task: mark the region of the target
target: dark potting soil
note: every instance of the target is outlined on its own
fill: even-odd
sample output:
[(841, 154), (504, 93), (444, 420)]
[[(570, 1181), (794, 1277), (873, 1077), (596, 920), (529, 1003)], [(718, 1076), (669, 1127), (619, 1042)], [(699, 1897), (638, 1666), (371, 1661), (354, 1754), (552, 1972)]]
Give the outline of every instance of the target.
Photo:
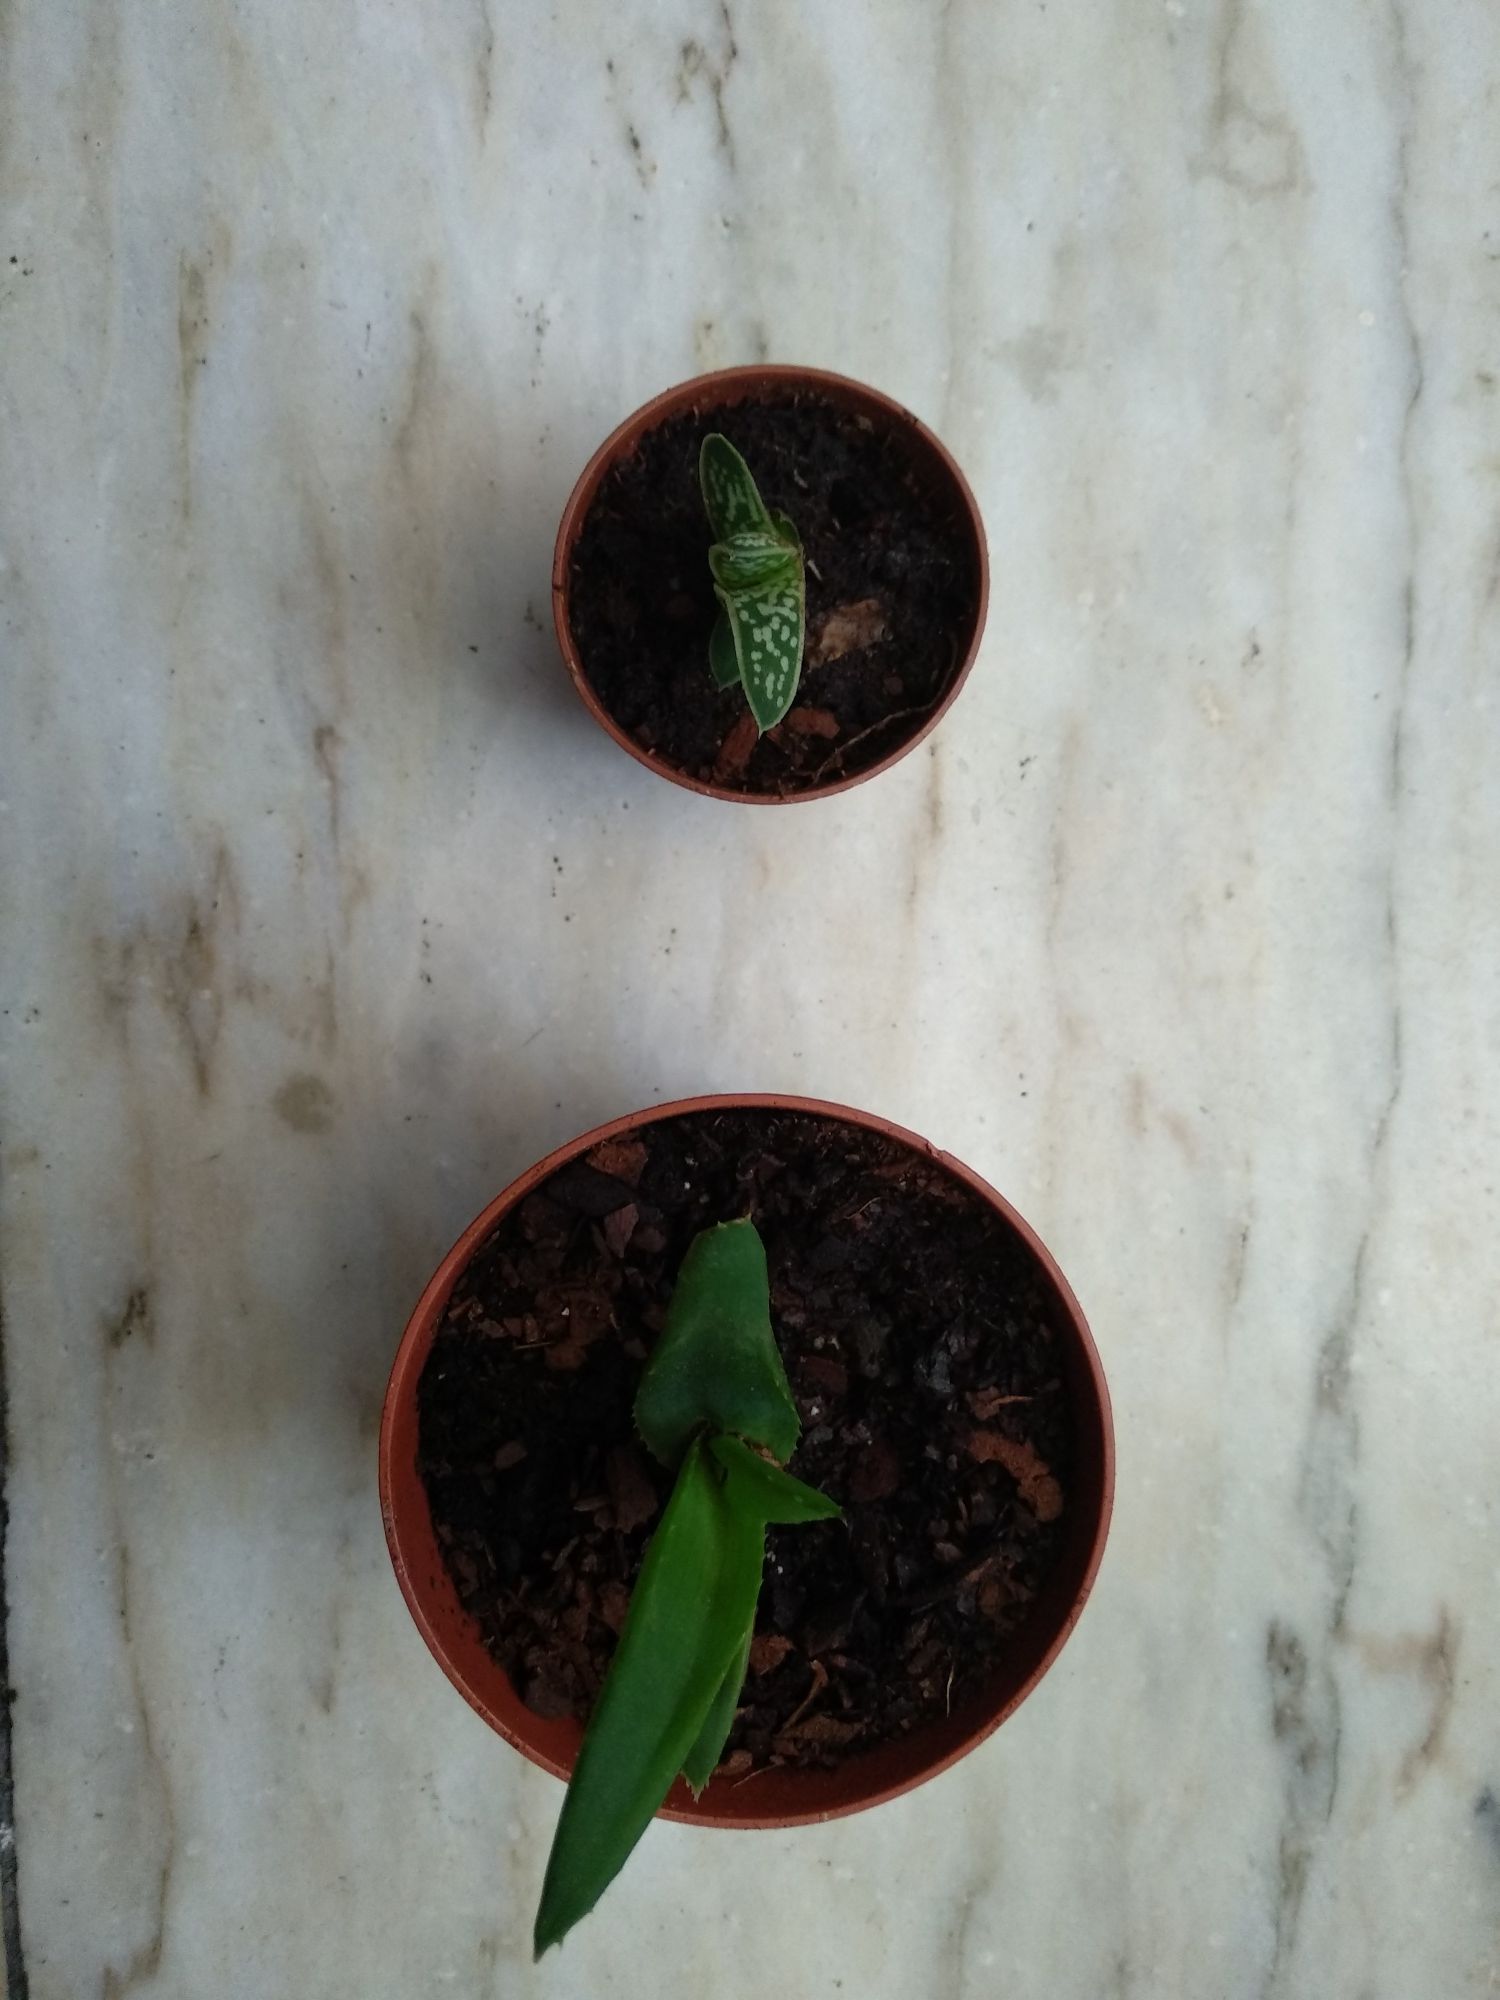
[[(867, 769), (920, 729), (953, 681), (979, 586), (966, 524), (918, 486), (898, 435), (809, 392), (666, 421), (603, 478), (576, 543), (570, 578), (570, 622), (585, 674), (613, 719), (644, 748), (687, 774), (744, 791), (790, 794)], [(769, 507), (785, 510), (797, 526), (807, 558), (807, 651), (796, 704), (779, 726), (759, 740), (742, 691), (716, 689), (706, 662), (709, 636), (718, 611), (706, 558), (711, 538), (699, 490), (698, 455), (704, 433), (720, 428), (742, 452)]]
[(750, 1213), (767, 1245), (775, 1329), (804, 1426), (790, 1469), (841, 1502), (844, 1520), (771, 1530), (749, 1678), (722, 1768), (739, 1773), (769, 1762), (827, 1763), (939, 1717), (991, 1668), (1060, 1551), (1072, 1432), (1058, 1344), (1031, 1256), (987, 1206), (937, 1166), (879, 1135), (836, 1121), (754, 1109), (685, 1115), (608, 1142), (563, 1169), (499, 1225), (459, 1280), (419, 1385), (419, 1459), (439, 1542), (461, 1598), (527, 1702), (539, 1715), (588, 1715), (615, 1645), (634, 1576), (671, 1484), (633, 1433), (632, 1408), (642, 1363), (662, 1322), (682, 1256), (700, 1228)]

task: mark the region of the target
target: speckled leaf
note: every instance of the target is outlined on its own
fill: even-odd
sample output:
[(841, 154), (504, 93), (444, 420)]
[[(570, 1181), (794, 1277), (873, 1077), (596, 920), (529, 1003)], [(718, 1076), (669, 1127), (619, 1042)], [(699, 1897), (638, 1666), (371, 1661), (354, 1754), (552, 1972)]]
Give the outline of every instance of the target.
[(802, 548), (800, 535), (794, 523), (785, 513), (778, 510), (771, 510), (770, 516), (774, 530), (783, 541), (800, 555)]
[(635, 1421), (648, 1448), (666, 1465), (675, 1466), (699, 1430), (730, 1431), (766, 1447), (784, 1462), (796, 1445), (800, 1424), (770, 1323), (768, 1275), (764, 1248), (753, 1224), (746, 1219), (703, 1230), (690, 1245), (679, 1272), (664, 1329), (644, 1368), (635, 1404)]
[(726, 613), (721, 609), (710, 635), (709, 652), (710, 670), (716, 685), (721, 688), (733, 686), (740, 681), (740, 666), (732, 630)]
[(754, 588), (764, 588), (796, 581), (799, 568), (797, 555), (779, 535), (773, 533), (747, 532), (715, 545), (709, 550), (709, 564), (716, 584), (731, 594)]
[(771, 532), (771, 521), (754, 480), (741, 454), (722, 434), (706, 434), (700, 448), (699, 472), (701, 490), (715, 541), (722, 542), (747, 531)]
[(794, 579), (765, 588), (749, 589), (731, 594), (718, 587), (716, 592), (730, 619), (747, 699), (762, 734), (775, 726), (793, 704), (800, 675), (804, 636), (804, 593), (800, 567)]

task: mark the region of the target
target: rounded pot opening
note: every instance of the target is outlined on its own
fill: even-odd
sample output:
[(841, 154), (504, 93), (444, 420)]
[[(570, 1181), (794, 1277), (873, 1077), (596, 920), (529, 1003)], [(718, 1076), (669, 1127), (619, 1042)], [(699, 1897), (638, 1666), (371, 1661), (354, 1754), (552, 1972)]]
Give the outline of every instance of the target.
[(571, 1716), (548, 1719), (528, 1708), (462, 1602), (442, 1555), (419, 1465), (419, 1383), (457, 1281), (498, 1224), (561, 1169), (601, 1146), (665, 1121), (703, 1113), (753, 1110), (797, 1114), (863, 1128), (935, 1165), (995, 1213), (1033, 1261), (1057, 1344), (1072, 1414), (1072, 1451), (1060, 1548), (1023, 1625), (1007, 1639), (991, 1670), (942, 1716), (904, 1736), (853, 1752), (834, 1768), (766, 1767), (739, 1779), (718, 1780), (696, 1801), (679, 1780), (663, 1808), (664, 1816), (700, 1826), (781, 1827), (824, 1821), (892, 1798), (946, 1769), (996, 1730), (1044, 1676), (1079, 1618), (1099, 1568), (1112, 1506), (1114, 1467), (1112, 1423), (1103, 1372), (1083, 1315), (1055, 1262), (1027, 1223), (972, 1170), (903, 1129), (870, 1114), (817, 1100), (762, 1095), (691, 1099), (617, 1119), (568, 1143), (521, 1175), (476, 1218), (440, 1264), (407, 1324), (390, 1377), (380, 1432), (380, 1489), (387, 1538), (398, 1581), (420, 1632), (450, 1680), (490, 1725), (532, 1761), (565, 1780), (582, 1737), (582, 1724)]
[[(899, 403), (862, 384), (824, 370), (766, 365), (725, 370), (685, 382), (644, 404), (606, 439), (584, 469), (564, 510), (555, 547), (552, 581), (554, 622), (560, 649), (580, 700), (608, 735), (643, 766), (699, 794), (738, 803), (785, 804), (836, 795), (877, 775), (913, 750), (949, 711), (973, 666), (985, 622), (989, 589), (987, 548), (978, 506), (960, 468), (939, 439)], [(902, 692), (901, 648), (884, 646), (883, 622), (906, 587), (915, 614), (920, 584), (900, 581), (901, 549), (880, 552), (889, 573), (821, 610), (816, 631), (810, 614), (807, 663), (795, 707), (772, 738), (807, 765), (763, 783), (725, 768), (722, 758), (760, 759), (742, 692), (715, 696), (709, 680), (706, 640), (713, 613), (707, 570), (708, 526), (702, 515), (692, 463), (673, 460), (672, 505), (696, 522), (697, 550), (683, 556), (669, 588), (648, 597), (663, 608), (659, 635), (645, 650), (665, 656), (681, 641), (688, 658), (678, 662), (675, 697), (662, 696), (670, 723), (685, 702), (694, 708), (694, 729), (724, 730), (712, 767), (646, 744), (613, 711), (584, 657), (592, 649), (598, 669), (598, 622), (583, 639), (581, 614), (580, 545), (604, 561), (605, 537), (589, 542), (590, 521), (603, 487), (678, 419), (734, 430), (733, 412), (744, 404), (786, 406), (799, 397), (853, 421), (895, 464), (915, 499), (940, 523), (964, 608), (954, 616), (937, 682)], [(845, 658), (863, 663), (840, 697), (861, 706), (847, 730), (820, 697), (818, 684), (840, 674)], [(877, 676), (887, 720), (866, 725)], [(632, 626), (631, 671), (638, 674), (643, 641)], [(795, 520), (798, 496), (794, 483), (778, 500)], [(927, 634), (933, 620), (912, 615), (912, 630)], [(847, 483), (848, 508), (858, 512), (857, 482)]]

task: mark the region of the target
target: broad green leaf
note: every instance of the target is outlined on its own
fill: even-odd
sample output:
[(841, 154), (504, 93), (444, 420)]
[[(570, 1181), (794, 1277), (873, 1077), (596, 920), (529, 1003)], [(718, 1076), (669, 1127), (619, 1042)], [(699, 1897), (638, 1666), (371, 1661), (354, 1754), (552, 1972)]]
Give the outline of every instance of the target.
[(798, 557), (780, 537), (774, 533), (745, 532), (709, 548), (709, 565), (716, 583), (729, 593), (795, 582), (798, 572)]
[(842, 1510), (831, 1498), (756, 1454), (738, 1436), (717, 1434), (709, 1440), (709, 1451), (725, 1473), (730, 1503), (740, 1511), (754, 1514), (763, 1524), (792, 1524), (839, 1518)]
[(553, 1842), (534, 1931), (534, 1949), (538, 1957), (590, 1911), (623, 1865), (705, 1731), (706, 1721), (752, 1628), (764, 1559), (764, 1528), (752, 1510), (737, 1509), (728, 1498), (732, 1480), (723, 1479), (700, 1439), (689, 1446), (663, 1518), (647, 1549), (616, 1653), (583, 1739)]
[(740, 452), (720, 433), (708, 433), (702, 441), (699, 464), (700, 486), (715, 542), (723, 542), (740, 533), (757, 530), (770, 533), (771, 521), (754, 480)]
[(740, 668), (732, 630), (727, 615), (721, 608), (710, 636), (709, 649), (709, 661), (711, 674), (718, 688), (726, 688), (739, 683)]
[(776, 725), (792, 705), (799, 681), (804, 639), (804, 593), (800, 567), (794, 579), (787, 582), (730, 593), (716, 586), (716, 592), (731, 622), (746, 696), (762, 734)]
[(771, 521), (776, 534), (792, 549), (801, 555), (802, 547), (799, 533), (795, 525), (787, 515), (779, 510), (771, 510)]
[(666, 1466), (675, 1466), (699, 1430), (731, 1431), (766, 1447), (784, 1462), (796, 1445), (800, 1424), (770, 1323), (768, 1274), (764, 1247), (752, 1222), (744, 1220), (708, 1228), (695, 1238), (683, 1260), (663, 1331), (645, 1366), (635, 1404), (635, 1420), (646, 1445)]
[[(683, 1762), (682, 1775), (696, 1796), (701, 1795), (719, 1762), (733, 1722), (748, 1668), (749, 1652), (754, 1626), (745, 1633), (742, 1646), (724, 1679), (709, 1710), (699, 1735)], [(764, 1540), (762, 1536), (762, 1566), (764, 1558)]]

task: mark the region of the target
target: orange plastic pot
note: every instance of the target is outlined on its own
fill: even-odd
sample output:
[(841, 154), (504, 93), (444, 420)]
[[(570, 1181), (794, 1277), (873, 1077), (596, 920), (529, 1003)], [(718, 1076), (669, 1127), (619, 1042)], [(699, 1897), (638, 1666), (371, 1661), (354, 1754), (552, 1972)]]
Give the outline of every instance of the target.
[[(595, 452), (575, 485), (563, 513), (555, 547), (552, 575), (553, 616), (559, 646), (576, 690), (591, 715), (622, 749), (655, 773), (702, 795), (744, 804), (794, 804), (843, 792), (874, 777), (908, 754), (933, 730), (955, 701), (974, 664), (985, 622), (989, 588), (987, 546), (977, 502), (958, 464), (935, 434), (901, 405), (872, 388), (838, 374), (796, 366), (767, 364), (729, 369), (696, 377), (653, 398), (622, 423)], [(861, 770), (785, 795), (732, 788), (697, 778), (642, 747), (611, 716), (589, 681), (573, 636), (569, 604), (573, 558), (578, 537), (602, 480), (614, 465), (631, 454), (650, 430), (686, 412), (707, 418), (741, 403), (800, 390), (810, 391), (896, 435), (920, 488), (959, 522), (978, 581), (975, 604), (969, 627), (959, 634), (957, 666), (941, 699), (890, 753)]]
[(868, 1128), (936, 1163), (984, 1200), (1029, 1250), (1039, 1270), (1061, 1344), (1074, 1418), (1075, 1447), (1062, 1552), (1025, 1625), (1010, 1638), (989, 1679), (955, 1704), (950, 1715), (900, 1740), (852, 1754), (834, 1770), (771, 1768), (730, 1785), (710, 1786), (696, 1803), (680, 1780), (661, 1809), (666, 1818), (704, 1827), (783, 1828), (829, 1820), (892, 1799), (946, 1769), (993, 1733), (1030, 1693), (1053, 1663), (1082, 1613), (1101, 1562), (1113, 1500), (1114, 1450), (1110, 1403), (1101, 1364), (1081, 1310), (1055, 1262), (1026, 1221), (973, 1171), (916, 1136), (876, 1116), (822, 1101), (776, 1095), (698, 1097), (622, 1117), (580, 1136), (533, 1166), (485, 1207), (443, 1259), (408, 1321), (390, 1376), (379, 1438), (379, 1483), (386, 1536), (400, 1589), (428, 1647), (457, 1689), (488, 1723), (528, 1759), (560, 1778), (568, 1778), (583, 1733), (577, 1720), (540, 1718), (528, 1709), (459, 1600), (439, 1550), (418, 1465), (418, 1384), (456, 1280), (500, 1219), (559, 1168), (604, 1141), (683, 1114), (755, 1107), (820, 1117)]

